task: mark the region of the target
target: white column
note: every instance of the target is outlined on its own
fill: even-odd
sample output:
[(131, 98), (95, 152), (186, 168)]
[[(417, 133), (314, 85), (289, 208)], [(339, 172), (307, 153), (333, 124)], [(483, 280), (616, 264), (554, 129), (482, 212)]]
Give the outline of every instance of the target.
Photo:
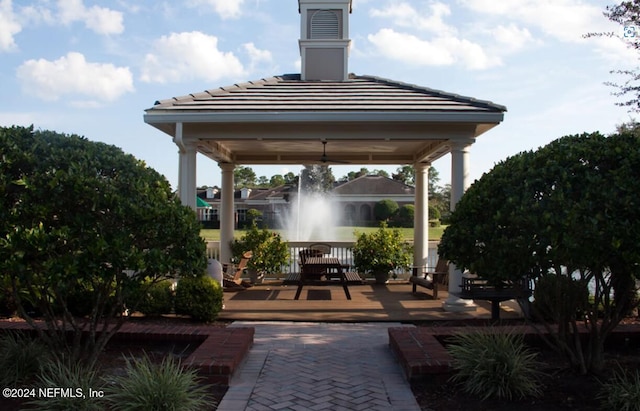
[(183, 137), (183, 123), (176, 123), (176, 132), (174, 138), (174, 143), (179, 147), (179, 178), (178, 193), (182, 204), (191, 207), (195, 212), (196, 208), (196, 155), (197, 153), (196, 146), (185, 141)]
[(234, 238), (234, 186), (234, 164), (228, 163), (218, 163), (221, 170), (221, 199), (220, 222), (220, 261), (226, 263), (231, 261), (232, 256), (230, 244)]
[[(451, 199), (450, 208), (453, 212), (457, 203), (462, 197), (465, 191), (470, 184), (469, 171), (469, 149), (474, 140), (470, 139), (467, 140), (452, 142), (451, 151), (452, 170), (451, 175)], [(449, 295), (447, 299), (443, 302), (443, 309), (450, 312), (471, 311), (475, 311), (476, 307), (472, 300), (465, 300), (458, 297), (462, 280), (462, 273), (455, 265), (451, 264), (449, 268), (449, 283), (448, 287)]]
[(418, 274), (426, 270), (428, 258), (428, 223), (429, 219), (428, 208), (428, 171), (431, 164), (419, 163), (414, 163), (415, 174), (414, 227), (414, 247), (413, 268), (419, 270)]

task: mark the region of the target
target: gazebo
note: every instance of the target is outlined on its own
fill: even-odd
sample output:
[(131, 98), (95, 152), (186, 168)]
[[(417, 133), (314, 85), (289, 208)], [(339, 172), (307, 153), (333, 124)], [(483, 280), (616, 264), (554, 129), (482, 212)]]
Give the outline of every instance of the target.
[[(196, 153), (200, 153), (218, 163), (221, 170), (220, 257), (223, 262), (231, 258), (230, 245), (234, 232), (233, 170), (238, 165), (277, 164), (328, 164), (412, 165), (415, 169), (414, 267), (426, 266), (428, 245), (428, 172), (431, 162), (451, 152), (451, 208), (460, 199), (468, 185), (469, 149), (477, 137), (499, 124), (503, 119), (506, 107), (490, 102), (373, 76), (348, 74), (348, 18), (351, 11), (351, 0), (298, 0), (301, 19), (300, 47), (302, 67), (301, 73), (281, 75), (158, 101), (144, 114), (144, 121), (172, 137), (179, 150), (179, 195), (183, 204), (196, 208)], [(465, 304), (452, 294), (444, 304), (446, 310), (464, 309)], [(452, 270), (449, 291), (458, 292), (460, 271)]]

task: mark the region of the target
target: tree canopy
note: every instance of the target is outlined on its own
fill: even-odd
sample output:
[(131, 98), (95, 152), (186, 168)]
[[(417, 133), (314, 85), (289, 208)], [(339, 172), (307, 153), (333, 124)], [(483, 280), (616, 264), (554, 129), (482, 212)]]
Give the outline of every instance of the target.
[[(596, 369), (602, 365), (601, 342), (634, 303), (635, 280), (640, 277), (640, 181), (637, 177), (640, 166), (640, 133), (628, 132), (606, 137), (598, 133), (565, 136), (536, 151), (523, 152), (498, 164), (469, 188), (457, 205), (451, 217), (451, 225), (445, 230), (439, 248), (439, 253), (462, 269), (467, 269), (496, 284), (501, 281), (518, 279), (525, 275), (538, 279), (551, 275), (568, 277), (569, 281), (580, 277), (585, 288), (590, 281), (595, 288), (589, 309), (584, 309), (581, 318), (587, 319), (593, 338), (585, 355), (580, 356), (581, 348), (562, 346), (565, 351), (572, 349), (582, 370)], [(574, 316), (561, 320), (573, 324), (580, 319)]]
[[(620, 24), (624, 30), (634, 28), (634, 35), (625, 39), (624, 34), (620, 34), (611, 32), (589, 33), (584, 37), (613, 37), (622, 38), (630, 48), (640, 51), (640, 22), (640, 0), (632, 0), (630, 1), (623, 1), (619, 4), (607, 6), (603, 15), (613, 22)], [(619, 97), (625, 98), (627, 100), (617, 103), (617, 105), (629, 107), (629, 111), (640, 112), (640, 72), (637, 66), (634, 68), (625, 68), (613, 70), (610, 73), (620, 75), (627, 79), (621, 83), (613, 81), (609, 81), (604, 83), (618, 89), (613, 94)]]
[[(66, 346), (64, 328), (69, 327), (75, 332), (70, 354), (72, 358), (86, 357), (92, 362), (118, 327), (106, 328), (116, 318), (119, 322), (124, 309), (129, 285), (147, 280), (202, 275), (206, 267), (205, 244), (199, 234), (200, 229), (195, 213), (175, 198), (166, 179), (140, 161), (113, 146), (89, 141), (76, 135), (68, 136), (49, 131), (35, 131), (29, 127), (0, 128), (0, 251), (0, 273), (8, 279), (21, 316), (34, 326), (34, 320), (26, 308), (31, 305), (45, 317), (48, 329), (41, 332), (41, 337), (50, 344)], [(91, 312), (85, 319), (74, 316), (70, 308), (70, 299), (80, 291), (91, 300)], [(89, 338), (81, 338), (83, 328), (89, 331)]]

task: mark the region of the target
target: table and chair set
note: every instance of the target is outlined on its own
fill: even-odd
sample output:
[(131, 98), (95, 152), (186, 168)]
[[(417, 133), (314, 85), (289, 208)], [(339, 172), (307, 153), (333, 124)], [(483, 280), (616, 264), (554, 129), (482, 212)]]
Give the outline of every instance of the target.
[(354, 283), (361, 284), (364, 282), (357, 272), (353, 272), (349, 271), (350, 266), (341, 262), (339, 259), (331, 256), (331, 246), (327, 244), (316, 244), (299, 251), (299, 257), (300, 273), (295, 273), (293, 277), (298, 277), (289, 279), (291, 283), (297, 284), (297, 290), (294, 299), (298, 301), (304, 285), (326, 285), (337, 284), (341, 285), (348, 300), (352, 300), (348, 287), (349, 283), (354, 284)]
[[(364, 284), (363, 280), (358, 273), (350, 270), (350, 266), (341, 262), (338, 258), (331, 256), (331, 248), (329, 244), (317, 243), (299, 251), (299, 260), (300, 272), (292, 273), (284, 283), (298, 285), (294, 299), (298, 301), (305, 285), (341, 285), (348, 301), (352, 299), (348, 288), (349, 284)], [(520, 282), (496, 285), (489, 284), (487, 281), (476, 276), (470, 277), (465, 276), (462, 280), (460, 298), (488, 300), (492, 302), (492, 319), (499, 320), (500, 302), (518, 298), (528, 298), (532, 292), (531, 280), (525, 278)], [(447, 288), (448, 278), (449, 262), (443, 259), (439, 259), (435, 269), (424, 272), (415, 267), (409, 281), (412, 285), (412, 291), (415, 295), (418, 286), (432, 290), (433, 298), (438, 299), (438, 288)], [(251, 252), (246, 252), (233, 275), (225, 274), (225, 289), (231, 285), (243, 288), (241, 274), (251, 256)]]

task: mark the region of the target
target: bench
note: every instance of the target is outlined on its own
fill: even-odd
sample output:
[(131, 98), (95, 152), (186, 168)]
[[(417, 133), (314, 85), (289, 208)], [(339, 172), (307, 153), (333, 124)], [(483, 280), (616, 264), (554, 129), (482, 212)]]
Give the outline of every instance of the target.
[(433, 272), (426, 271), (422, 276), (418, 275), (418, 269), (414, 267), (413, 274), (409, 279), (412, 284), (412, 292), (416, 293), (417, 289), (417, 285), (432, 290), (433, 299), (438, 299), (438, 290), (440, 285), (444, 287), (448, 285), (448, 261), (441, 259), (439, 259)]
[(491, 310), (491, 317), (492, 321), (498, 321), (500, 318), (500, 302), (517, 299), (529, 298), (532, 294), (531, 280), (527, 277), (514, 281), (503, 281), (498, 284), (491, 284), (486, 280), (475, 276), (473, 277), (463, 277), (461, 287), (460, 298), (466, 299), (490, 301), (492, 303)]

